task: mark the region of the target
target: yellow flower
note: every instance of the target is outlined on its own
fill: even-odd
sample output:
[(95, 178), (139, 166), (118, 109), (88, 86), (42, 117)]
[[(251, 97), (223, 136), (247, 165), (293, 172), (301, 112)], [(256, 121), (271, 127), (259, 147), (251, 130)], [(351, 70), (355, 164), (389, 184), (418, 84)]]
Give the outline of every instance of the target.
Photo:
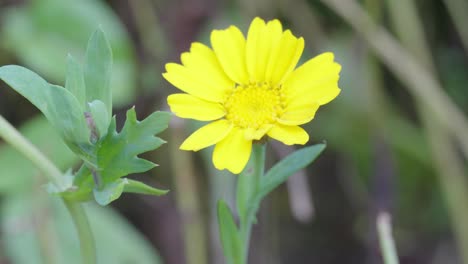
[(171, 63), (166, 64), (166, 71), (163, 75), (165, 79), (185, 93), (172, 94), (167, 99), (172, 112), (179, 117), (205, 121), (214, 121), (196, 131), (183, 142), (180, 149), (197, 151), (215, 144), (213, 155), (214, 166), (219, 170), (226, 169), (237, 174), (243, 170), (251, 154), (252, 142), (266, 136), (280, 141), (288, 145), (297, 144), (305, 144), (309, 138), (307, 132), (299, 126), (312, 120), (318, 108), (334, 99), (339, 93), (338, 82), (341, 66), (333, 61), (335, 56), (331, 53), (324, 53), (312, 59), (295, 69), (304, 48), (304, 38), (296, 38), (289, 30), (283, 31), (281, 23), (277, 20), (266, 22), (259, 18), (255, 18), (250, 25), (246, 39), (238, 27), (232, 26), (224, 30), (214, 30), (211, 34), (212, 49), (200, 43), (193, 43), (189, 51), (181, 55), (181, 64)]

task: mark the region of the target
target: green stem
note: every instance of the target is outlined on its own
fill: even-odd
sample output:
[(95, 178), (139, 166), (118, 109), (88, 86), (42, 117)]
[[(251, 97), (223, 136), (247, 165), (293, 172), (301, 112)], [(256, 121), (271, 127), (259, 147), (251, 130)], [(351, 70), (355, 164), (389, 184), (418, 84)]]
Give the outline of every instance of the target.
[(394, 241), (392, 234), (392, 229), (390, 221), (390, 215), (387, 213), (380, 213), (377, 217), (377, 228), (379, 239), (380, 247), (382, 252), (382, 256), (385, 264), (398, 264), (399, 262)]
[[(49, 180), (55, 184), (57, 188), (64, 190), (65, 186), (62, 180), (62, 173), (46, 156), (25, 138), (6, 120), (0, 114), (0, 137), (2, 138), (37, 166)], [(92, 264), (96, 263), (94, 242), (87, 218), (86, 214), (80, 204), (63, 199), (64, 202), (75, 224), (79, 236), (82, 255), (82, 263), (87, 264)]]
[(62, 174), (51, 161), (44, 156), (38, 149), (20, 134), (4, 117), (0, 115), (0, 135), (3, 139), (31, 161), (44, 173), (45, 177), (60, 189), (64, 189), (65, 186), (61, 178)]
[(82, 205), (76, 202), (69, 201), (64, 198), (64, 202), (71, 216), (77, 231), (80, 243), (80, 247), (82, 255), (82, 264), (96, 264), (96, 256), (95, 245), (93, 236), (86, 213)]
[[(247, 171), (239, 175), (238, 192), (238, 197), (242, 193), (247, 194), (248, 200), (246, 206), (246, 210), (245, 217), (241, 217), (240, 222), (240, 234), (244, 247), (244, 263), (247, 263), (252, 226), (256, 219), (256, 215), (261, 201), (257, 201), (255, 198), (255, 194), (259, 192), (261, 178), (264, 174), (265, 160), (266, 144), (254, 144), (251, 158), (245, 170)], [(238, 203), (238, 210), (240, 208)], [(239, 197), (238, 201), (239, 204)]]

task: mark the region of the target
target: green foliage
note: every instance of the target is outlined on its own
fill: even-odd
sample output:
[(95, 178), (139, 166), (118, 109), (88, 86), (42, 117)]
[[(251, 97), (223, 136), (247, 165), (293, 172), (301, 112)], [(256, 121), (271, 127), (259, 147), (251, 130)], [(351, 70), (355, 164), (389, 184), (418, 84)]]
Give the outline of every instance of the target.
[(102, 101), (107, 108), (108, 115), (110, 116), (112, 112), (112, 91), (109, 84), (110, 83), (112, 63), (112, 54), (111, 49), (102, 31), (97, 29), (93, 34), (89, 40), (86, 55), (86, 62), (84, 70), (84, 78), (86, 89), (86, 102), (92, 102), (96, 100)]
[(97, 202), (101, 205), (106, 205), (119, 198), (121, 194), (125, 191), (126, 192), (132, 192), (144, 194), (155, 195), (165, 195), (168, 191), (156, 189), (146, 185), (140, 182), (131, 180), (125, 178), (123, 179), (119, 179), (108, 184), (104, 188), (100, 189), (93, 189), (94, 196)]
[(314, 161), (320, 154), (324, 150), (326, 146), (325, 144), (317, 144), (312, 146), (306, 147), (296, 151), (280, 161), (269, 170), (261, 180), (260, 186), (256, 199), (261, 200), (272, 191), (281, 184), (285, 182), (288, 178), (290, 176), (302, 169)]
[(100, 204), (105, 205), (118, 198), (124, 192), (133, 192), (145, 194), (161, 195), (167, 192), (143, 184), (120, 179), (128, 174), (145, 172), (156, 166), (153, 162), (137, 157), (142, 153), (156, 149), (165, 142), (154, 135), (167, 128), (170, 116), (167, 112), (155, 112), (141, 122), (137, 120), (134, 107), (128, 111), (124, 127), (120, 133), (116, 131), (116, 117), (111, 118), (112, 104), (112, 93), (109, 86), (112, 64), (112, 53), (105, 36), (101, 30), (97, 30), (91, 37), (88, 43), (85, 68), (83, 72), (81, 66), (69, 55), (68, 62), (66, 88), (48, 83), (42, 78), (33, 72), (25, 68), (13, 65), (0, 67), (0, 78), (37, 107), (55, 127), (71, 150), (85, 162), (75, 176), (66, 175), (68, 184), (64, 189), (57, 189), (49, 186), (49, 192), (62, 195), (73, 200), (86, 200), (91, 198), (93, 193), (95, 198)]
[(226, 203), (222, 199), (218, 203), (218, 221), (224, 253), (229, 264), (238, 264), (243, 263), (247, 255), (251, 229), (251, 225), (256, 222), (256, 214), (262, 200), (277, 187), (286, 181), (291, 175), (304, 168), (315, 160), (325, 148), (326, 144), (317, 144), (296, 151), (280, 161), (276, 164), (264, 175), (265, 153), (265, 145), (254, 145), (250, 160), (243, 172), (238, 176), (237, 197), (237, 208), (239, 216), (239, 229), (235, 223), (231, 212)]
[(168, 112), (156, 112), (152, 114), (144, 120), (140, 122), (136, 119), (136, 114), (134, 108), (127, 111), (127, 119), (121, 132), (117, 133), (115, 126), (115, 117), (111, 122), (107, 136), (98, 144), (99, 146), (97, 153), (97, 162), (98, 168), (104, 181), (111, 181), (131, 173), (137, 173), (144, 172), (154, 167), (155, 164), (146, 160), (136, 157), (140, 154), (157, 148), (165, 142), (161, 139), (154, 136), (167, 128), (170, 116)]
[(141, 122), (137, 121), (134, 107), (127, 112), (127, 120), (121, 132), (117, 133), (115, 129), (115, 117), (112, 121), (107, 136), (98, 143), (97, 160), (97, 168), (96, 172), (100, 176), (104, 186), (104, 190), (96, 189), (94, 191), (96, 201), (103, 205), (107, 204), (118, 198), (123, 191), (157, 195), (165, 194), (167, 191), (151, 188), (141, 183), (136, 185), (134, 181), (122, 180), (120, 178), (129, 174), (143, 172), (147, 171), (155, 166), (155, 164), (142, 158), (138, 158), (137, 155), (157, 148), (165, 142), (154, 135), (167, 128), (169, 120), (170, 114), (166, 112), (156, 112), (151, 115)]
[(59, 132), (62, 136), (67, 144), (75, 151), (82, 145), (87, 145), (89, 140), (89, 133), (83, 113), (84, 112), (77, 100), (72, 94), (62, 87), (50, 84), (33, 72), (23, 67), (12, 65), (0, 67), (0, 78), (16, 91), (26, 98), (40, 110)]
[(242, 242), (231, 212), (227, 204), (223, 200), (219, 200), (217, 210), (219, 227), (220, 235), (224, 253), (226, 259), (228, 264), (238, 264), (242, 263), (244, 254), (243, 253)]

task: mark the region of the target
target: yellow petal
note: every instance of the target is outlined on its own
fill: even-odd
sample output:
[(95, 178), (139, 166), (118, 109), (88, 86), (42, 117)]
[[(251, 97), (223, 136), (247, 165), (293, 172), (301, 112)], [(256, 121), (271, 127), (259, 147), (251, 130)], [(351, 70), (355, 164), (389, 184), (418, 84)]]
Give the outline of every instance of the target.
[(287, 145), (299, 144), (303, 145), (304, 144), (309, 140), (309, 136), (307, 132), (305, 130), (298, 126), (294, 126), (276, 125), (278, 126), (274, 126), (268, 133), (268, 137), (269, 136), (272, 138), (282, 142)]
[(221, 89), (220, 88), (222, 84), (218, 84), (203, 76), (198, 74), (197, 71), (194, 71), (182, 65), (174, 63), (167, 63), (166, 66), (166, 73), (163, 74), (163, 77), (173, 85), (183, 91), (187, 93), (202, 99), (213, 102), (220, 102), (224, 101), (225, 97), (225, 90)]
[(220, 89), (224, 91), (234, 88), (234, 83), (226, 74), (222, 68), (214, 52), (208, 47), (200, 43), (195, 42), (191, 44), (190, 52), (182, 53), (181, 58), (182, 64), (189, 69), (194, 72), (202, 79), (208, 81), (210, 86), (212, 90)]
[(283, 85), (283, 92), (286, 98), (286, 104), (294, 104), (295, 101), (315, 101), (322, 105), (327, 103), (334, 99), (338, 95), (340, 90), (338, 87), (339, 74), (342, 66), (337, 63), (333, 62), (334, 53), (324, 53), (308, 61), (293, 72), (290, 75), (285, 81)]
[(224, 119), (223, 119), (208, 124), (202, 127), (189, 136), (182, 144), (179, 149), (186, 150), (190, 150), (197, 151), (217, 143), (222, 140), (226, 137), (233, 127), (231, 123)]
[(310, 104), (310, 102), (316, 102), (320, 105), (323, 105), (331, 101), (338, 96), (341, 91), (338, 86), (338, 77), (329, 80), (325, 80), (314, 85), (309, 87), (310, 91), (309, 92), (305, 91), (301, 94), (302, 93), (296, 93), (295, 96), (286, 96), (286, 103), (288, 107), (295, 108), (300, 107), (305, 104)]
[(309, 122), (314, 118), (315, 114), (319, 107), (319, 104), (316, 102), (310, 102), (307, 104), (300, 105), (298, 106), (293, 108), (289, 107), (285, 109), (285, 111), (282, 115), (277, 121), (282, 124), (287, 125), (299, 125), (304, 124)]
[(167, 100), (172, 112), (177, 116), (184, 118), (189, 118), (202, 121), (210, 121), (218, 119), (224, 116), (226, 112), (224, 108), (221, 104), (207, 101), (188, 94), (173, 94), (169, 96)]
[(247, 37), (246, 46), (246, 58), (247, 68), (251, 82), (262, 82), (266, 81), (265, 76), (268, 64), (273, 50), (273, 46), (277, 45), (282, 35), (282, 26), (278, 19), (270, 21), (266, 24), (263, 20), (257, 17), (251, 23)]
[(224, 71), (230, 78), (230, 79), (239, 84), (248, 84), (248, 77), (245, 59), (246, 55), (245, 48), (245, 39), (241, 31), (236, 26), (231, 26), (224, 30), (214, 30), (211, 34), (211, 41), (212, 47)]
[(227, 169), (235, 174), (239, 174), (243, 170), (247, 163), (251, 154), (252, 142), (251, 140), (247, 140), (244, 135), (244, 131), (240, 128), (234, 127), (232, 130), (223, 140), (216, 144), (213, 153), (213, 162), (215, 167), (219, 170)]
[(282, 35), (280, 40), (275, 42), (276, 44), (273, 49), (270, 59), (267, 66), (266, 79), (268, 81), (274, 86), (281, 84), (286, 77), (293, 71), (297, 64), (303, 51), (304, 47), (304, 38), (297, 38), (287, 29)]

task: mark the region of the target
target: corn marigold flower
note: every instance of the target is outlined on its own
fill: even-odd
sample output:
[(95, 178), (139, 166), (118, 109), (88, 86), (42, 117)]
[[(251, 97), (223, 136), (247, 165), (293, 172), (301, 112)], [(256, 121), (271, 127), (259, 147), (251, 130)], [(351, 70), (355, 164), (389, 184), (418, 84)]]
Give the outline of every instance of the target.
[(181, 64), (173, 63), (166, 64), (166, 71), (163, 75), (166, 80), (185, 93), (172, 94), (168, 98), (168, 103), (173, 113), (179, 117), (212, 122), (198, 129), (183, 142), (179, 149), (196, 151), (214, 145), (213, 158), (214, 165), (218, 170), (226, 169), (237, 174), (243, 170), (249, 159), (253, 142), (267, 136), (288, 145), (297, 144), (305, 144), (309, 139), (308, 133), (299, 126), (312, 120), (318, 108), (334, 99), (340, 92), (338, 83), (341, 66), (334, 62), (334, 54), (329, 52), (321, 54), (295, 69), (304, 48), (304, 40), (293, 35), (290, 30), (283, 31), (281, 23), (277, 20), (266, 22), (259, 18), (255, 18), (250, 25), (246, 39), (238, 27), (232, 26), (223, 30), (214, 30), (211, 34), (211, 43), (212, 49), (200, 43), (192, 43), (190, 51), (181, 54)]

